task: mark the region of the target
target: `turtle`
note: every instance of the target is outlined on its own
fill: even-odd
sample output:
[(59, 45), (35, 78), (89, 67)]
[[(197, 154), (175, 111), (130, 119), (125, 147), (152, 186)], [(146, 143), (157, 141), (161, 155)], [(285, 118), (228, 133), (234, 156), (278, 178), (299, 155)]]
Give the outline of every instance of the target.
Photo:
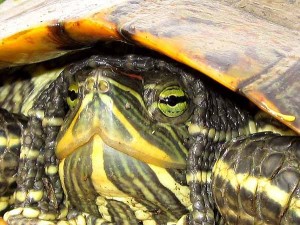
[(297, 94), (300, 87), (297, 78), (300, 70), (300, 28), (298, 22), (300, 11), (299, 1), (274, 2), (266, 1), (200, 1), (192, 0), (158, 1), (129, 1), (124, 0), (98, 1), (61, 0), (57, 1), (32, 0), (18, 1), (0, 1), (0, 71), (3, 85), (0, 89), (0, 163), (0, 209), (6, 224), (177, 224), (202, 225), (225, 224), (299, 224), (300, 137), (299, 100)]

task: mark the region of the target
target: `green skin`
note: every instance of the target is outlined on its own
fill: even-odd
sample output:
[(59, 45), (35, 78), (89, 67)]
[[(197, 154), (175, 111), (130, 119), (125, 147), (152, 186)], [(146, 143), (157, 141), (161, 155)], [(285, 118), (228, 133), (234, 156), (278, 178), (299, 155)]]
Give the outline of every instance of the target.
[[(22, 135), (21, 158), (11, 160), (18, 164), (16, 199), (14, 208), (33, 208), (31, 212), (23, 210), (23, 214), (7, 214), (9, 224), (36, 224), (42, 220), (66, 220), (62, 215), (68, 205), (68, 221), (85, 219), (87, 224), (109, 224), (143, 224), (148, 219), (162, 225), (168, 222), (183, 224), (222, 224), (226, 223), (241, 224), (254, 220), (269, 221), (286, 221), (290, 224), (298, 224), (297, 211), (289, 207), (289, 203), (279, 203), (265, 197), (247, 205), (242, 205), (240, 198), (247, 202), (246, 192), (254, 196), (269, 196), (258, 190), (254, 194), (244, 189), (243, 183), (236, 187), (232, 182), (233, 177), (242, 174), (250, 174), (254, 177), (266, 177), (273, 184), (292, 198), (297, 200), (295, 193), (298, 189), (299, 176), (297, 153), (299, 142), (299, 137), (283, 137), (268, 133), (250, 135), (254, 131), (262, 131), (266, 122), (276, 124), (272, 119), (259, 116), (255, 118), (240, 104), (235, 102), (241, 100), (209, 80), (182, 69), (176, 64), (150, 58), (130, 55), (116, 60), (112, 57), (94, 57), (65, 69), (57, 79), (41, 91), (29, 112), (27, 125), (16, 118), (16, 122)], [(104, 173), (107, 178), (107, 182), (113, 185), (118, 194), (123, 193), (135, 201), (127, 203), (107, 195), (97, 187), (93, 176), (103, 177)], [(163, 182), (168, 177), (181, 191), (190, 189), (190, 199), (178, 198), (178, 193)], [(10, 175), (0, 173), (2, 179), (6, 181), (6, 190), (1, 192), (3, 197), (12, 193)], [(258, 208), (263, 208), (262, 214), (255, 211), (249, 216), (237, 216), (242, 208), (249, 213), (252, 203)], [(139, 142), (146, 140), (144, 147), (136, 146), (131, 141), (137, 137), (132, 130), (137, 130), (140, 136)], [(61, 142), (74, 151), (61, 156)], [(237, 136), (251, 136), (225, 145)], [(95, 170), (100, 158), (104, 161), (100, 172)], [(5, 151), (19, 156), (19, 151), (14, 148)], [(156, 154), (152, 155), (148, 146), (155, 146)], [(160, 151), (165, 154), (167, 158), (155, 157)], [(93, 148), (102, 145), (99, 155)], [(228, 170), (228, 177), (222, 173), (225, 165)], [(102, 127), (97, 129), (95, 120), (99, 120)], [(147, 219), (138, 213), (139, 209), (143, 211)], [(9, 132), (7, 124), (1, 130)], [(267, 153), (258, 157), (260, 150)], [(129, 130), (126, 120), (133, 128)], [(266, 209), (267, 202), (273, 204)], [(66, 138), (68, 131), (72, 138)], [(162, 175), (157, 174), (158, 170), (163, 171)], [(280, 148), (275, 140), (280, 140)], [(101, 157), (94, 158), (96, 153)], [(2, 162), (9, 162), (1, 158)], [(255, 172), (256, 167), (261, 169)]]

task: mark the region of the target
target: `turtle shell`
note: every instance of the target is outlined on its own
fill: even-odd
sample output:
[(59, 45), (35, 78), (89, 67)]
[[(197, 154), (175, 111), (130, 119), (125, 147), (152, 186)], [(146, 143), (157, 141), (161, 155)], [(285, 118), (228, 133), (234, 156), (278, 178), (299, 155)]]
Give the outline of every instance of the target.
[(108, 1), (92, 0), (88, 1), (70, 0), (59, 0), (53, 1), (39, 0), (19, 1), (17, 5), (10, 0), (6, 0), (0, 6), (0, 68), (37, 62), (60, 56), (72, 50), (86, 48), (100, 41), (115, 40), (123, 41), (140, 45), (162, 53), (199, 71), (232, 90), (243, 94), (262, 109), (266, 111), (300, 134), (300, 100), (297, 96), (300, 91), (300, 83), (298, 79), (300, 71), (300, 26), (299, 22), (300, 12), (300, 3), (296, 1), (273, 1), (261, 0), (258, 5), (255, 1), (234, 1), (230, 0), (210, 1), (187, 0), (145, 1), (114, 0)]

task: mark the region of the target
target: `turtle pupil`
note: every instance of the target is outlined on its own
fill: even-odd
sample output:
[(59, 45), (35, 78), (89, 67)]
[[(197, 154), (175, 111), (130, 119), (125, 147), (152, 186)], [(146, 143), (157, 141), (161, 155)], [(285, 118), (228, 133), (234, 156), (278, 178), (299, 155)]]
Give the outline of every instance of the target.
[(163, 103), (173, 107), (174, 106), (175, 106), (179, 103), (186, 102), (187, 100), (186, 96), (176, 96), (173, 95), (166, 97), (162, 99), (160, 99), (160, 103)]
[(73, 101), (77, 99), (78, 98), (78, 94), (73, 90), (68, 90), (68, 95), (71, 101), (72, 100)]

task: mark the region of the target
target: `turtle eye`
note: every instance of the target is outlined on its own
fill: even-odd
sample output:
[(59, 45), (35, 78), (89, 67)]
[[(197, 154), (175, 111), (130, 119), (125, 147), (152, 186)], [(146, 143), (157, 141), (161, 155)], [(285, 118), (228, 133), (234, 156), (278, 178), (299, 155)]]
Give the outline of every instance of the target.
[(73, 108), (77, 105), (78, 101), (78, 91), (79, 89), (77, 84), (71, 84), (68, 89), (68, 93), (67, 102), (69, 106), (72, 109)]
[(173, 86), (165, 88), (159, 95), (158, 106), (158, 107), (163, 114), (168, 117), (173, 117), (171, 118), (177, 117), (181, 115), (187, 110), (188, 106), (188, 98), (186, 94), (182, 89), (181, 87), (177, 86)]

